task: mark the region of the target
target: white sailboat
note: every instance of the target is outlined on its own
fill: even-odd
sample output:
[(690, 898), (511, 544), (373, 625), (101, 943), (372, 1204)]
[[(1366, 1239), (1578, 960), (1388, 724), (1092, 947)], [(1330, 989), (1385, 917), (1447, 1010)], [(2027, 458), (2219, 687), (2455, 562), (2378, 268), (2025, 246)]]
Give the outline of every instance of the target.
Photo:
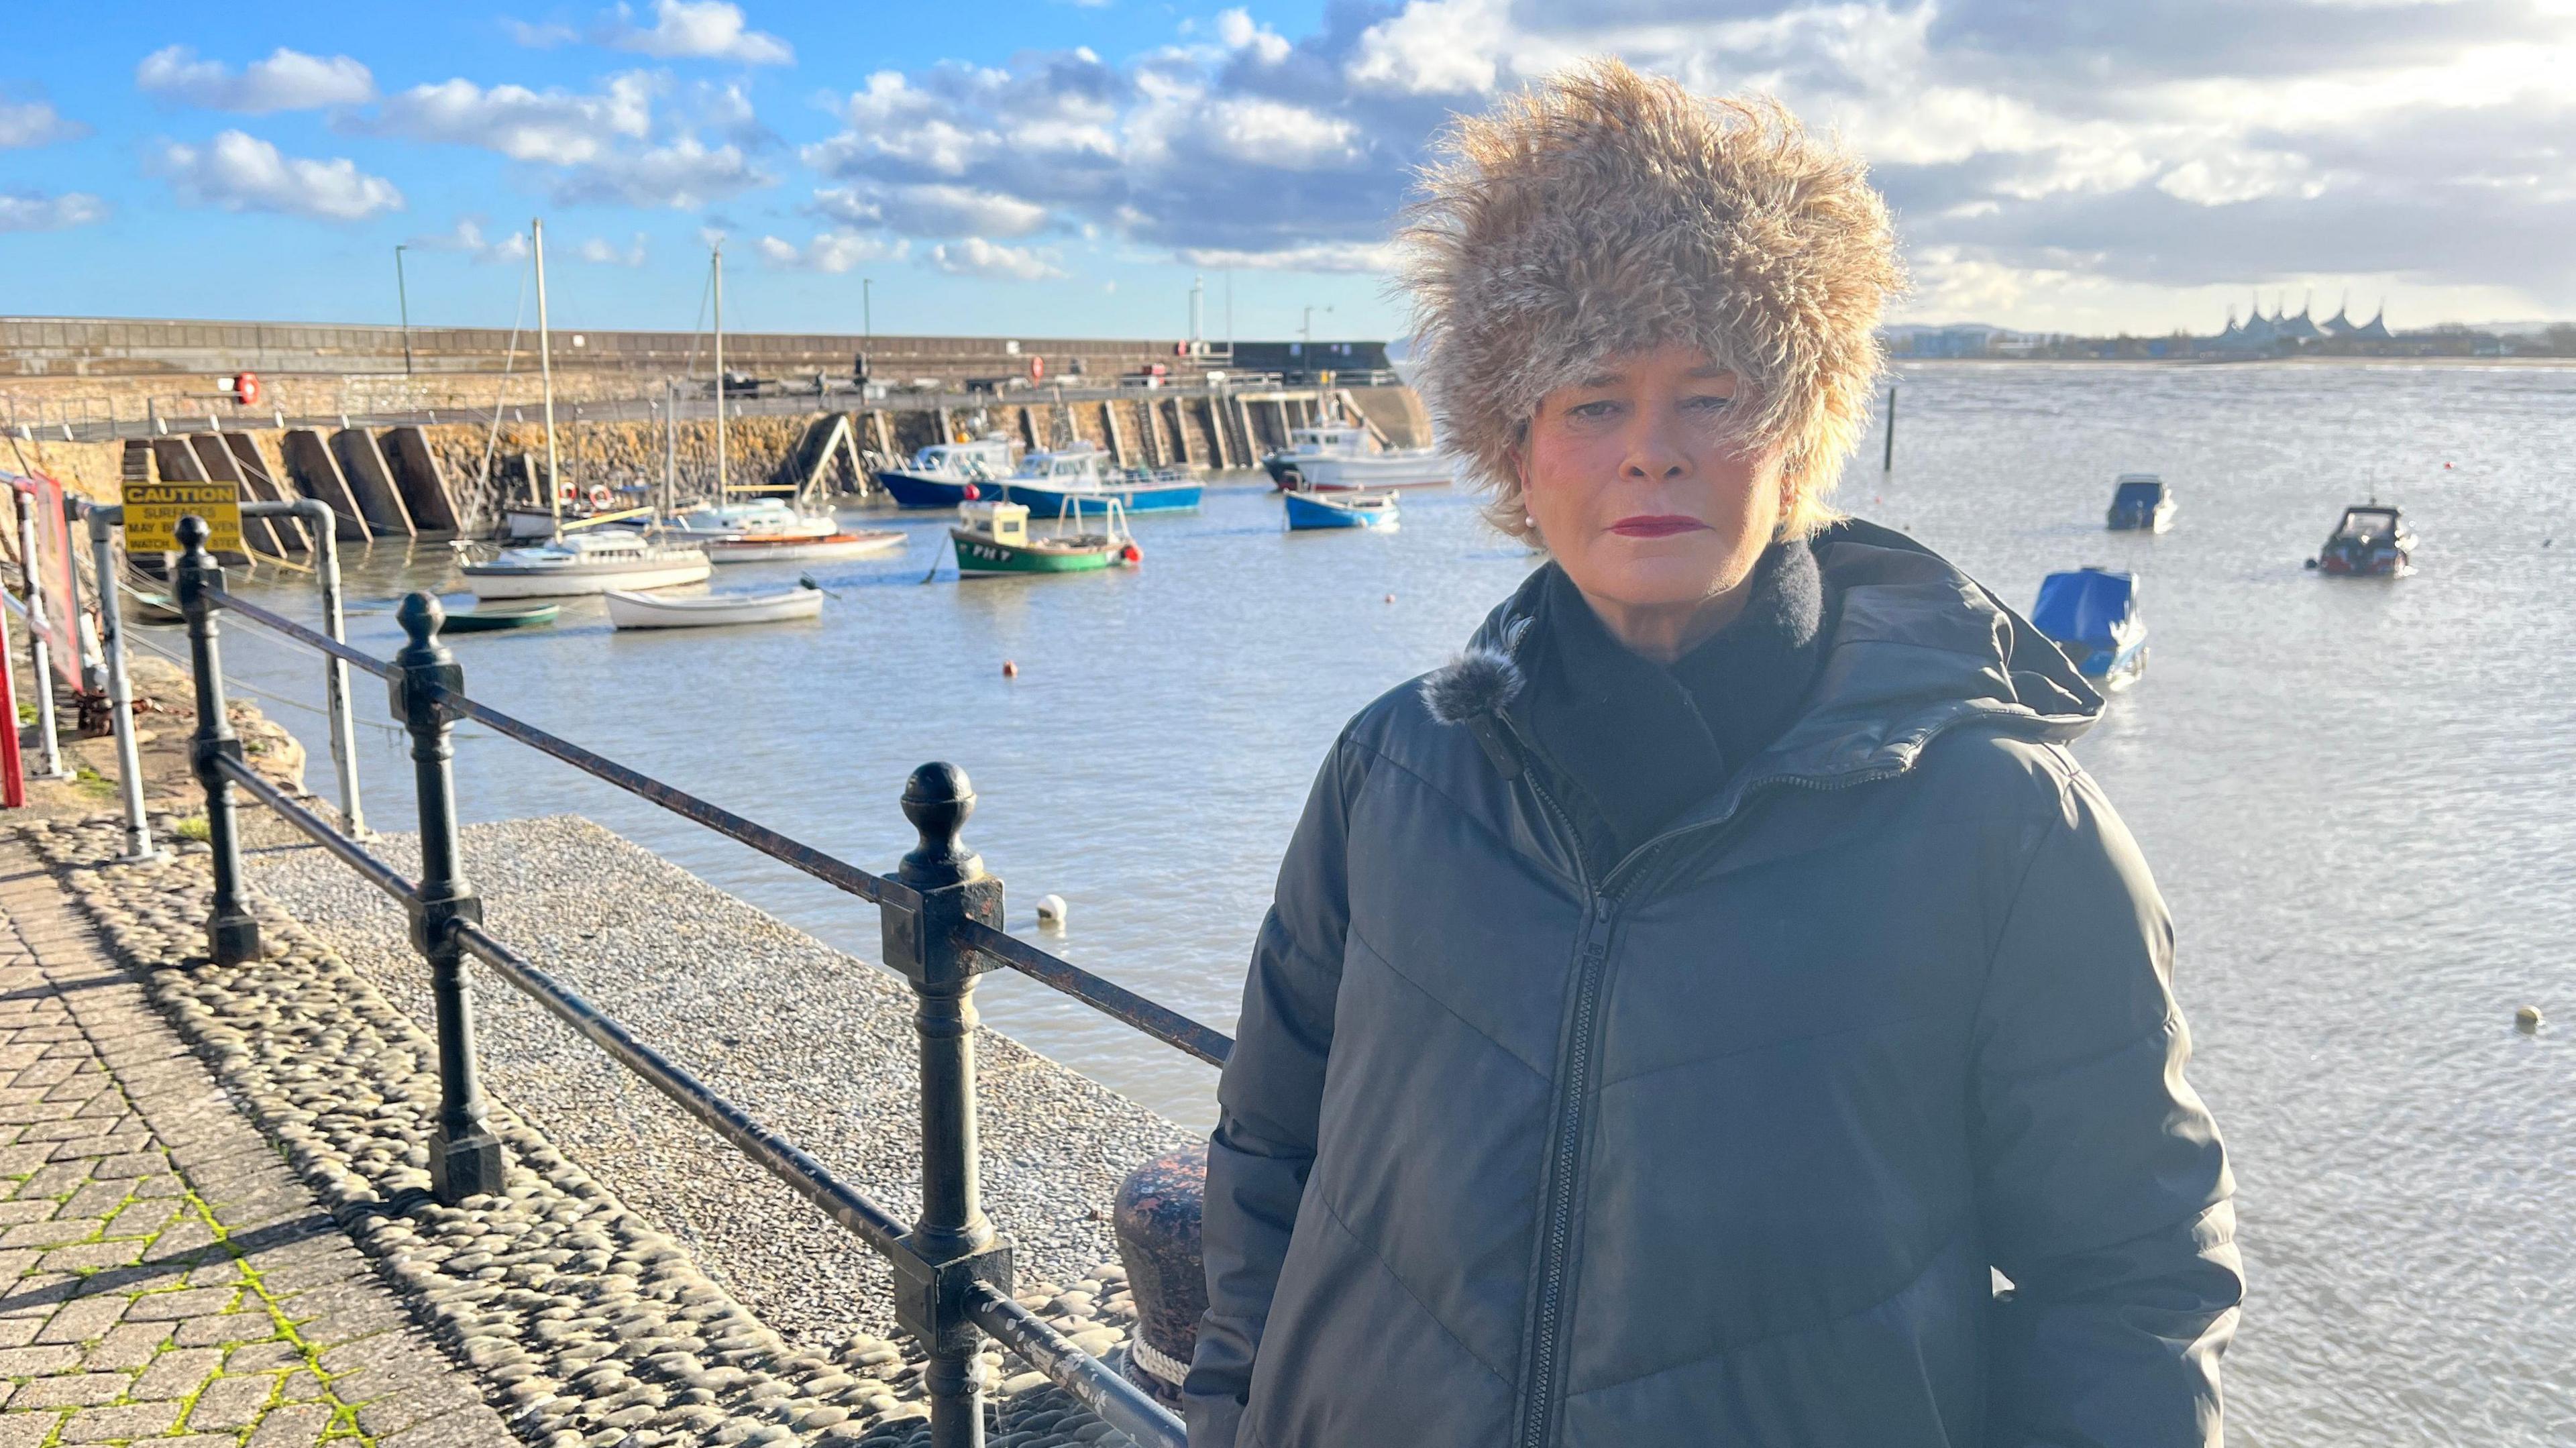
[[(477, 598), (498, 599), (594, 594), (619, 589), (654, 588), (701, 581), (711, 575), (712, 565), (703, 550), (662, 545), (621, 530), (565, 534), (561, 515), (562, 489), (551, 488), (553, 536), (536, 546), (505, 549), (492, 558), (460, 565)], [(544, 426), (549, 481), (560, 477), (551, 374), (550, 335), (545, 282), (542, 220), (532, 222), (533, 260), (536, 276)]]
[(756, 537), (761, 539), (826, 538), (841, 533), (839, 521), (829, 510), (803, 507), (793, 500), (745, 488), (738, 497), (729, 475), (722, 313), (722, 258), (720, 242), (711, 247), (710, 272), (716, 429), (716, 492), (713, 498), (673, 510), (662, 527), (689, 540)]

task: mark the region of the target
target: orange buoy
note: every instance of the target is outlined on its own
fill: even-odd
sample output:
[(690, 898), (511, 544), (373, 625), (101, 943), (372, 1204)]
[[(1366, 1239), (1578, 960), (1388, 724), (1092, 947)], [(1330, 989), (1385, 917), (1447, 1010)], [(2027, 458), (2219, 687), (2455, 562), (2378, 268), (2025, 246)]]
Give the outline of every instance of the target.
[(1124, 546), (1119, 555), (1121, 562), (1129, 566), (1135, 566), (1141, 563), (1141, 549), (1131, 540)]
[(1015, 661), (1005, 660), (1002, 666), (1002, 673), (1005, 678), (1017, 678), (1019, 671)]
[(969, 482), (963, 488), (963, 496), (964, 500), (971, 502), (980, 500), (981, 496), (980, 489), (976, 484)]
[(1392, 604), (1397, 600), (1394, 593), (1389, 593), (1384, 596), (1384, 602), (1388, 604)]

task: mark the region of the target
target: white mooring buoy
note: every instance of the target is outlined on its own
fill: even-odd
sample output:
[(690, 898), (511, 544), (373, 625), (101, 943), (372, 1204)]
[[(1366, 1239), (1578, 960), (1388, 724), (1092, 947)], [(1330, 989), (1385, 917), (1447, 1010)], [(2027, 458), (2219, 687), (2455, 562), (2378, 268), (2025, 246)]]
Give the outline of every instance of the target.
[(1036, 904), (1037, 919), (1042, 926), (1059, 930), (1064, 928), (1068, 907), (1066, 901), (1059, 895), (1050, 893), (1041, 897)]
[(2543, 1014), (2540, 1008), (2535, 1005), (2525, 1005), (2518, 1008), (2515, 1018), (2517, 1027), (2524, 1032), (2536, 1032), (2543, 1023)]

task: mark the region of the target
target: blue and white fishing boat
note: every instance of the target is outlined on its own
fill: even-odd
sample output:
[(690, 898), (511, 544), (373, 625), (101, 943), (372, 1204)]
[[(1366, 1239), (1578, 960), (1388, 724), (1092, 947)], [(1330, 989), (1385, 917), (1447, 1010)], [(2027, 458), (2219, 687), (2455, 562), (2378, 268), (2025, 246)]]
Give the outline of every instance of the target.
[(2147, 627), (2138, 607), (2136, 574), (2089, 565), (2077, 571), (2053, 573), (2044, 580), (2030, 618), (2035, 627), (2059, 646), (2080, 672), (2109, 692), (2123, 689), (2143, 675), (2147, 661)]
[(951, 508), (978, 498), (998, 498), (995, 485), (1013, 471), (1013, 446), (1005, 434), (993, 433), (973, 442), (937, 444), (919, 450), (908, 468), (879, 471), (875, 477), (901, 508)]
[(1388, 532), (1398, 527), (1397, 497), (1393, 492), (1379, 494), (1345, 493), (1323, 494), (1294, 491), (1283, 493), (1287, 530), (1372, 529)]
[(2107, 511), (2106, 523), (2111, 530), (2162, 533), (2170, 528), (2178, 505), (2172, 491), (2158, 475), (2150, 473), (2123, 473), (2116, 478), (2114, 498)]
[(1104, 515), (1113, 501), (1126, 513), (1197, 509), (1201, 504), (1203, 485), (1178, 470), (1116, 469), (1106, 451), (1087, 441), (1065, 449), (1027, 453), (1018, 471), (1001, 483), (1006, 497), (1042, 515)]

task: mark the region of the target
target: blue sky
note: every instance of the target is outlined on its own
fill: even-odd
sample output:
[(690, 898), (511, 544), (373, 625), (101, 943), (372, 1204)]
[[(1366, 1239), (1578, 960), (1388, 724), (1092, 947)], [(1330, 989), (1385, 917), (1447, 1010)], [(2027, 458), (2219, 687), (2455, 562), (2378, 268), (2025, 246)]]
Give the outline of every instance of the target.
[(890, 332), (1182, 336), (1192, 278), (1205, 278), (1207, 334), (1252, 336), (1294, 336), (1311, 305), (1316, 336), (1390, 336), (1402, 327), (1382, 275), (1389, 219), (1439, 122), (1581, 56), (1613, 52), (1706, 89), (1768, 88), (1863, 151), (1895, 206), (1917, 285), (1903, 315), (2081, 331), (2211, 328), (2249, 296), (2388, 307), (2391, 323), (2576, 314), (2576, 0), (2131, 0), (2115, 7), (2030, 0), (1332, 0), (1332, 4), (1044, 3), (953, 6), (654, 0), (633, 4), (272, 5), (239, 9), (109, 2), (15, 7), (0, 70), (0, 313), (393, 321), (395, 245), (403, 243), (415, 322), (508, 325), (521, 302), (526, 222), (546, 217), (550, 289), (559, 326), (687, 328), (699, 321), (707, 237), (726, 238), (728, 326), (748, 330), (858, 330), (868, 278), (876, 328)]

